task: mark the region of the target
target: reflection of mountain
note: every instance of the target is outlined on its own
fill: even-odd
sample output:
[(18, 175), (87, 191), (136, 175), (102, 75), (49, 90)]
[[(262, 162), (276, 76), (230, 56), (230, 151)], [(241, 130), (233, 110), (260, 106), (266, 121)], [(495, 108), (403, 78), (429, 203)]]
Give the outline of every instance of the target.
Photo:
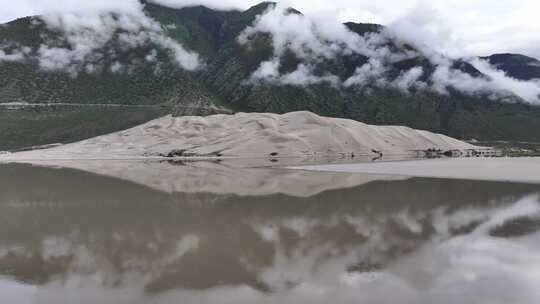
[[(281, 297), (296, 302), (308, 301), (314, 293), (323, 292), (325, 296), (314, 302), (326, 302), (334, 291), (342, 299), (356, 299), (351, 292), (375, 280), (387, 287), (399, 283), (422, 289), (437, 286), (434, 278), (446, 279), (449, 266), (436, 259), (446, 257), (443, 245), (453, 250), (463, 249), (459, 242), (466, 244), (471, 240), (498, 245), (486, 232), (510, 219), (540, 211), (536, 197), (527, 197), (515, 204), (517, 199), (540, 190), (539, 186), (489, 182), (419, 179), (371, 182), (354, 187), (317, 192), (304, 198), (285, 194), (237, 195), (206, 192), (196, 177), (192, 186), (203, 191), (163, 192), (126, 181), (72, 170), (10, 165), (0, 169), (0, 273), (25, 283), (38, 286), (38, 296), (52, 304), (69, 291), (101, 303), (119, 303), (119, 297), (132, 304), (148, 296), (157, 303), (169, 303), (171, 294), (188, 302), (210, 302), (222, 293), (236, 294), (239, 302), (256, 302), (266, 297), (277, 303)], [(432, 262), (436, 273), (425, 273), (427, 268), (416, 263)], [(533, 229), (525, 237), (538, 236)], [(185, 167), (170, 167), (182, 171)], [(401, 261), (409, 261), (413, 268)]]

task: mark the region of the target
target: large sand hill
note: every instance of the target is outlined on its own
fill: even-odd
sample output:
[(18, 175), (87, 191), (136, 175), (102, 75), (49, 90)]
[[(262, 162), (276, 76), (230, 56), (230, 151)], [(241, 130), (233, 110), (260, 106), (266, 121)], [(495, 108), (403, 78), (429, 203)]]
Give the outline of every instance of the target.
[(291, 157), (303, 157), (317, 155), (335, 155), (344, 154), (369, 155), (379, 151), (387, 155), (410, 155), (416, 151), (434, 148), (444, 150), (460, 150), (477, 148), (473, 145), (439, 134), (417, 130), (402, 126), (374, 126), (351, 120), (322, 117), (308, 111), (287, 113), (282, 115), (265, 113), (240, 113), (232, 115), (221, 114), (204, 117), (192, 116), (176, 117), (166, 116), (130, 129), (53, 148), (0, 155), (0, 161), (72, 159), (133, 159), (153, 157)]

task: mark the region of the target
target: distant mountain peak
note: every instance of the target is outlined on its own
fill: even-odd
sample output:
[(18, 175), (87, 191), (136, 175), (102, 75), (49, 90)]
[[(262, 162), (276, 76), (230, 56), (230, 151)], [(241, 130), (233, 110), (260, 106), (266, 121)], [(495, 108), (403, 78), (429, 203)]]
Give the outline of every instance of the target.
[(367, 33), (374, 33), (379, 32), (384, 29), (384, 26), (379, 24), (367, 23), (363, 23), (347, 22), (343, 24), (351, 31), (356, 33), (360, 35), (363, 35)]
[(538, 59), (528, 56), (520, 54), (512, 53), (497, 53), (499, 54), (494, 54), (488, 57), (494, 60), (499, 60), (501, 61), (505, 60), (509, 60), (516, 63), (525, 63), (536, 62), (540, 62)]

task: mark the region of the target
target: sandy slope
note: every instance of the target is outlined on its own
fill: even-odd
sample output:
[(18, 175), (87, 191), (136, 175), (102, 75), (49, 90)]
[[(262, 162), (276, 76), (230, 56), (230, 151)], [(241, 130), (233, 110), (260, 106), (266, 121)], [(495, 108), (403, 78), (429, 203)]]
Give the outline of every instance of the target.
[(415, 150), (434, 148), (445, 150), (456, 149), (462, 150), (476, 147), (469, 144), (446, 136), (425, 131), (421, 131), (402, 126), (373, 126), (351, 120), (322, 117), (306, 111), (288, 113), (283, 115), (264, 113), (240, 113), (232, 115), (221, 114), (204, 117), (191, 116), (177, 117), (166, 116), (130, 129), (50, 149), (23, 152), (5, 155), (0, 155), (0, 160), (45, 159), (119, 159), (163, 156), (175, 151), (175, 156), (228, 156), (232, 157), (305, 156), (316, 154), (337, 154), (342, 153), (373, 154), (372, 150), (381, 151), (386, 154), (411, 154)]

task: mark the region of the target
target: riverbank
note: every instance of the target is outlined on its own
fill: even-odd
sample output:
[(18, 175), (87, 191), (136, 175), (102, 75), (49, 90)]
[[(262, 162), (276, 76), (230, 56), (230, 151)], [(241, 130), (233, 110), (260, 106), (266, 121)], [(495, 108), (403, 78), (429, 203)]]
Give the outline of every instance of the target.
[(540, 157), (522, 157), (518, 158), (449, 158), (418, 160), (364, 163), (318, 165), (298, 166), (288, 167), (291, 169), (298, 169), (311, 171), (328, 172), (356, 173), (419, 177), (461, 179), (515, 182), (532, 183), (540, 183)]

